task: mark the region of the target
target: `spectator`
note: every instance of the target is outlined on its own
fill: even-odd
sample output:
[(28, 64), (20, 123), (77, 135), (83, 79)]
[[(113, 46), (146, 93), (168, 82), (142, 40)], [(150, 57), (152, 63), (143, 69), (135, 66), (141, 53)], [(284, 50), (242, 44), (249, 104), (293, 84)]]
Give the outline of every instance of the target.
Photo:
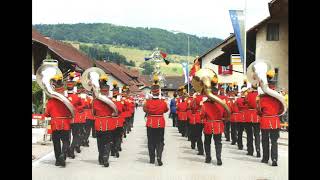
[(175, 92), (174, 95), (173, 99), (171, 99), (170, 104), (170, 116), (172, 119), (173, 123), (173, 127), (176, 127), (177, 116), (176, 113), (176, 99), (177, 95)]

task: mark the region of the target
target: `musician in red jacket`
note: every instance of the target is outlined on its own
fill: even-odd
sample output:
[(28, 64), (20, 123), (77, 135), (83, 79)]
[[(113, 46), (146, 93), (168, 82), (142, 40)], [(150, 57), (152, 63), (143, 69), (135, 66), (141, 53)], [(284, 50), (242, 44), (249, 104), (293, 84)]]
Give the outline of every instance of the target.
[(121, 145), (121, 139), (123, 131), (123, 126), (125, 119), (125, 118), (122, 113), (124, 112), (124, 102), (120, 100), (117, 100), (117, 98), (119, 94), (119, 88), (116, 81), (113, 82), (112, 96), (113, 96), (112, 100), (115, 104), (117, 106), (118, 112), (118, 116), (113, 117), (116, 122), (116, 128), (113, 132), (112, 143), (111, 152), (111, 156), (116, 155), (114, 156), (118, 158), (120, 156), (119, 153)]
[[(224, 121), (224, 133), (226, 140), (226, 141), (230, 141), (230, 121)], [(225, 94), (225, 90), (224, 88), (220, 88), (219, 94), (219, 98), (225, 101), (226, 101), (226, 102), (230, 109), (229, 103), (230, 104), (228, 100), (229, 99), (227, 95)]]
[(192, 132), (191, 134), (191, 129), (193, 129), (193, 127), (191, 123), (195, 124), (193, 115), (192, 113), (191, 104), (193, 100), (194, 89), (190, 89), (189, 93), (190, 94), (186, 93), (187, 97), (186, 96), (187, 106), (187, 117), (186, 130), (186, 134), (188, 138), (188, 141), (191, 141), (192, 137), (191, 136)]
[(150, 160), (150, 163), (154, 164), (155, 160), (155, 152), (156, 150), (157, 157), (157, 161), (159, 166), (162, 166), (162, 153), (164, 146), (164, 136), (165, 120), (163, 114), (167, 112), (169, 110), (165, 101), (166, 100), (159, 99), (160, 91), (159, 79), (156, 75), (154, 78), (154, 83), (151, 88), (152, 94), (153, 95), (152, 99), (147, 99), (143, 107), (144, 113), (145, 111), (147, 115), (146, 128), (147, 126), (148, 148)]
[[(72, 120), (72, 116), (66, 105), (61, 101), (57, 99), (53, 98), (49, 98), (47, 102), (46, 107), (45, 116), (47, 117), (51, 117), (51, 121), (50, 121), (52, 133), (52, 139), (54, 148), (54, 152), (56, 160), (55, 165), (58, 166), (65, 166), (65, 162), (69, 147), (70, 143), (70, 123)], [(62, 94), (64, 93), (64, 89), (62, 81), (62, 75), (56, 75), (52, 80), (55, 87), (55, 91)], [(62, 143), (62, 148), (61, 145), (61, 141)]]
[[(92, 102), (93, 109), (93, 113), (95, 120), (95, 126), (97, 143), (99, 155), (98, 158), (99, 164), (104, 166), (107, 167), (109, 166), (109, 157), (111, 149), (112, 138), (112, 134), (113, 132), (116, 128), (116, 122), (114, 118), (112, 118), (113, 110), (109, 105), (95, 97), (95, 93), (94, 95), (93, 104)], [(104, 77), (103, 74), (100, 78), (99, 82), (101, 90), (101, 93), (105, 95), (109, 92), (109, 85), (103, 82)]]
[(194, 128), (194, 138), (192, 143), (196, 144), (197, 145), (198, 153), (197, 155), (202, 155), (204, 154), (203, 143), (202, 139), (203, 123), (204, 123), (203, 118), (200, 117), (200, 111), (204, 101), (204, 96), (198, 93), (196, 93), (191, 107), (195, 123)]
[(237, 140), (238, 149), (241, 150), (243, 149), (243, 142), (242, 138), (244, 129), (245, 129), (245, 125), (244, 112), (248, 108), (246, 103), (245, 100), (246, 93), (247, 89), (248, 88), (244, 87), (241, 90), (241, 97), (237, 98), (236, 103), (235, 101), (238, 111), (239, 120), (238, 118), (237, 120), (238, 124), (237, 135), (238, 135)]
[[(218, 166), (222, 165), (221, 154), (222, 148), (221, 137), (222, 139), (222, 134), (224, 131), (224, 127), (223, 118), (224, 110), (222, 106), (216, 102), (215, 102), (208, 98), (203, 104), (201, 108), (201, 116), (204, 120), (204, 132), (205, 138), (204, 145), (206, 156), (205, 164), (206, 163), (211, 163), (211, 141), (212, 137), (213, 137), (215, 145), (217, 164)], [(217, 80), (213, 80), (215, 81), (212, 81), (212, 90), (213, 94), (217, 96), (219, 90), (215, 87), (216, 85)]]
[(86, 95), (82, 92), (84, 92), (84, 89), (80, 81), (80, 79), (79, 79), (75, 82), (75, 86), (77, 87), (76, 93), (80, 99), (83, 106), (83, 107), (79, 122), (80, 134), (80, 145), (85, 147), (89, 147), (89, 142), (87, 138), (86, 137), (86, 114), (84, 110), (85, 110), (86, 104)]
[(187, 137), (186, 129), (187, 123), (187, 109), (188, 107), (187, 102), (187, 98), (186, 98), (184, 93), (181, 97), (180, 101), (177, 105), (177, 111), (179, 112), (178, 116), (178, 120), (180, 120), (179, 125), (180, 123), (180, 130), (183, 137)]
[(71, 159), (75, 158), (74, 151), (75, 149), (77, 153), (81, 152), (80, 148), (81, 142), (81, 125), (83, 116), (85, 115), (83, 109), (85, 105), (83, 103), (81, 99), (78, 95), (79, 94), (75, 94), (74, 91), (75, 82), (73, 80), (73, 76), (71, 72), (69, 75), (69, 81), (66, 82), (68, 93), (67, 97), (74, 107), (75, 111), (75, 116), (71, 124), (72, 140), (68, 155), (68, 157), (73, 158)]
[[(264, 163), (268, 163), (268, 162), (270, 155), (269, 138), (271, 141), (271, 154), (272, 166), (277, 166), (278, 154), (278, 145), (277, 141), (279, 137), (280, 127), (280, 119), (278, 114), (283, 111), (283, 106), (279, 100), (267, 94), (262, 94), (258, 96), (257, 97), (257, 107), (258, 113), (260, 116), (260, 125), (262, 137), (262, 139), (263, 157), (261, 162)], [(274, 71), (272, 70), (267, 72), (267, 76), (268, 84), (270, 89), (274, 89), (275, 85), (273, 81), (271, 81), (271, 80), (274, 75)]]
[(236, 102), (237, 98), (236, 96), (237, 94), (237, 90), (234, 89), (233, 91), (230, 91), (230, 95), (229, 102), (231, 113), (230, 121), (231, 131), (231, 145), (235, 145), (237, 143), (238, 131), (238, 123), (243, 117), (241, 113), (240, 114), (239, 109)]
[[(257, 157), (261, 157), (260, 150), (260, 118), (257, 113), (257, 109), (256, 99), (258, 95), (257, 86), (252, 85), (252, 86), (248, 92), (246, 98), (248, 105), (248, 109), (246, 113), (245, 114), (245, 118), (248, 120), (249, 128), (253, 129), (253, 131), (255, 142), (255, 148), (257, 153)], [(253, 155), (253, 150), (252, 148), (252, 154), (250, 155)]]
[(177, 98), (176, 99), (176, 109), (177, 121), (177, 125), (179, 133), (183, 134), (182, 133), (182, 127), (181, 129), (182, 124), (180, 119), (179, 118), (180, 111), (177, 109), (178, 104), (182, 102), (182, 98), (184, 87), (185, 86), (181, 86), (177, 89), (177, 93), (179, 97)]

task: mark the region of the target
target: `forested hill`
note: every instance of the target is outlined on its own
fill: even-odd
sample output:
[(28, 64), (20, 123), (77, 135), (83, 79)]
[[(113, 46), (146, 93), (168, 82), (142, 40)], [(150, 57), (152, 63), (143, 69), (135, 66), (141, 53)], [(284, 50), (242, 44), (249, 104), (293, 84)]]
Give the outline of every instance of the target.
[(155, 28), (145, 28), (137, 27), (137, 28), (122, 26), (118, 26), (106, 23), (95, 23), (89, 24), (79, 23), (77, 24), (59, 24), (51, 25), (41, 24), (33, 25), (34, 28), (44, 35), (59, 40), (63, 40), (76, 41), (88, 43), (94, 43), (129, 46), (147, 50), (153, 50), (157, 47), (170, 54), (174, 54), (187, 55), (187, 40), (189, 35), (190, 55), (200, 55), (220, 43), (222, 39), (215, 38), (199, 37), (182, 33), (174, 33), (166, 30)]

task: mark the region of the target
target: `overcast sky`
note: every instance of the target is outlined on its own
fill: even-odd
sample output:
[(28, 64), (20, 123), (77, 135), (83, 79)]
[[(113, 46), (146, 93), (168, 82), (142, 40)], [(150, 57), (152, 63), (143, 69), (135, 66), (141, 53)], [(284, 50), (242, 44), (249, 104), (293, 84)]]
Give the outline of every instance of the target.
[[(233, 30), (229, 15), (229, 10), (234, 9), (243, 9), (245, 6), (245, 0), (156, 0), (67, 0), (32, 0), (32, 24), (84, 23), (111, 23), (116, 25), (120, 25), (134, 27), (154, 27), (169, 30), (179, 31), (199, 36), (224, 38), (228, 37)], [(246, 29), (248, 29), (262, 20), (269, 16), (268, 5), (269, 0), (247, 0), (247, 25)]]

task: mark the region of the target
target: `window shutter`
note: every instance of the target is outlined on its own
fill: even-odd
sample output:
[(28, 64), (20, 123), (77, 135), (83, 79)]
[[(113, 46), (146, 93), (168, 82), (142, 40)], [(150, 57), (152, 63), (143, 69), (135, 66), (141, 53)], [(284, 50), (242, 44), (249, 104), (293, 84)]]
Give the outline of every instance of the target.
[(233, 70), (232, 72), (233, 69), (233, 65), (229, 65), (228, 68), (229, 69), (227, 73), (225, 74), (229, 74), (232, 75)]

